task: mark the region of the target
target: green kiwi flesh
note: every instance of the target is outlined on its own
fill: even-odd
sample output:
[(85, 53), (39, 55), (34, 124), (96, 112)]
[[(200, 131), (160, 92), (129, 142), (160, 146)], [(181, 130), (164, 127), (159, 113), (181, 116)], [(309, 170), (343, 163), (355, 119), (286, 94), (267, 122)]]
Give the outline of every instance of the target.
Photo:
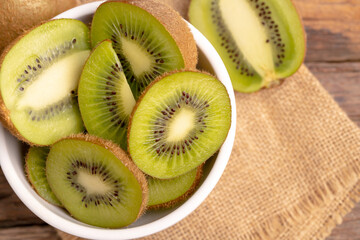
[(63, 205), (73, 217), (85, 223), (99, 227), (110, 228), (117, 228), (129, 225), (137, 219), (143, 212), (147, 203), (148, 191), (146, 179), (140, 170), (135, 166), (122, 149), (110, 141), (87, 135), (76, 135), (61, 140), (51, 146), (46, 165), (46, 173), (49, 184), (54, 193)]
[(197, 168), (192, 170), (189, 172), (175, 178), (169, 179), (159, 179), (147, 176), (148, 185), (149, 189), (149, 195), (148, 208), (151, 209), (169, 208), (174, 206), (179, 203), (187, 199), (195, 190), (201, 178), (202, 174), (202, 165)]
[(189, 9), (189, 16), (190, 22), (206, 36), (218, 52), (222, 59), (230, 75), (234, 89), (243, 92), (252, 92), (264, 87), (275, 85), (282, 79), (291, 75), (299, 68), (303, 61), (306, 49), (304, 30), (299, 16), (291, 0), (267, 0), (192, 0)]
[(49, 148), (45, 147), (30, 147), (27, 155), (25, 161), (25, 171), (28, 179), (32, 186), (39, 195), (44, 199), (50, 203), (58, 206), (62, 206), (60, 202), (56, 197), (52, 191), (47, 181), (45, 169), (47, 156), (49, 152)]
[(126, 132), (130, 115), (135, 104), (135, 100), (127, 81), (116, 53), (112, 48), (112, 44), (110, 40), (104, 40), (95, 48), (86, 62), (80, 80), (78, 90), (78, 98), (80, 110), (85, 126), (89, 134), (95, 135), (107, 139), (111, 140), (118, 144), (124, 149), (126, 149)]
[(135, 164), (145, 173), (153, 177), (163, 179), (172, 178), (183, 174), (197, 167), (204, 162), (218, 150), (223, 143), (229, 130), (231, 121), (231, 109), (229, 97), (226, 89), (220, 81), (209, 74), (193, 71), (180, 71), (167, 74), (158, 78), (149, 85), (138, 100), (131, 115), (128, 132), (128, 151)]
[(33, 145), (48, 145), (65, 136), (83, 131), (83, 126), (75, 95), (82, 68), (90, 52), (89, 35), (89, 28), (81, 21), (70, 19), (61, 19), (47, 22), (35, 28), (20, 38), (10, 47), (4, 51), (1, 59), (0, 82), (1, 98), (0, 105), (1, 113), (10, 130), (21, 139)]
[(185, 67), (184, 59), (180, 50), (177, 44), (170, 34), (160, 22), (150, 13), (143, 9), (128, 2), (106, 2), (99, 6), (93, 17), (91, 32), (91, 38), (92, 46), (94, 46), (104, 39), (111, 39), (114, 43), (113, 47), (118, 55), (123, 67), (127, 79), (135, 97), (137, 99), (146, 86), (157, 76), (165, 72)]

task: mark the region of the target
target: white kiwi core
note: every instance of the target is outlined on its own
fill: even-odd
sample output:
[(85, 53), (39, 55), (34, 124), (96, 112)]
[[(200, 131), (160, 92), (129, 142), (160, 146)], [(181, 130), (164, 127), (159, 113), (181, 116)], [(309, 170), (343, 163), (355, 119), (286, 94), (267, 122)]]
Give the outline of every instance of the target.
[[(119, 108), (119, 110), (122, 110), (126, 116), (130, 116), (131, 113), (136, 103), (135, 99), (128, 84), (127, 84), (126, 80), (122, 82), (122, 83), (120, 91), (121, 92), (120, 96), (119, 96), (122, 107), (123, 108)], [(124, 75), (124, 79), (126, 79), (125, 77)], [(122, 74), (124, 74), (123, 72)]]
[(195, 126), (195, 116), (196, 118), (194, 111), (193, 111), (189, 109), (183, 108), (175, 115), (173, 120), (169, 122), (168, 128), (169, 130), (167, 138), (167, 141), (171, 142), (175, 142), (183, 140), (191, 131)]
[(97, 175), (92, 175), (87, 172), (84, 170), (79, 170), (77, 180), (79, 184), (83, 186), (86, 190), (87, 195), (94, 194), (98, 194), (103, 195), (110, 191), (111, 191), (112, 188), (107, 184), (103, 181), (101, 177)]
[(34, 82), (30, 85), (29, 85), (24, 93), (17, 103), (17, 107), (20, 109), (25, 107), (29, 107), (33, 109), (38, 110), (50, 105), (58, 102), (68, 95), (69, 95), (72, 90), (77, 89), (78, 82), (82, 71), (83, 66), (90, 52), (89, 50), (85, 50), (70, 55), (61, 59), (42, 72)]
[(129, 62), (131, 66), (133, 72), (136, 77), (137, 77), (141, 76), (144, 72), (148, 71), (151, 67), (152, 62), (151, 55), (143, 49), (138, 46), (140, 45), (133, 41), (129, 40), (125, 38), (121, 38), (122, 49), (124, 54), (126, 58)]
[(265, 27), (262, 25), (261, 20), (248, 1), (230, 0), (219, 0), (219, 8), (224, 22), (231, 33), (235, 33), (237, 34), (232, 36), (238, 48), (242, 50), (243, 55), (246, 61), (253, 67), (256, 72), (266, 80), (276, 79), (272, 45), (268, 41), (268, 36)]

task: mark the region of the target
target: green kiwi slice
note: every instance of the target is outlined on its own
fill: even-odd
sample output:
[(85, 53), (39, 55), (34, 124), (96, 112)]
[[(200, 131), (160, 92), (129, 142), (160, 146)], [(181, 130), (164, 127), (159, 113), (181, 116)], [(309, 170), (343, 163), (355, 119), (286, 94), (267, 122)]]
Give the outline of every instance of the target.
[(139, 99), (131, 115), (128, 132), (128, 151), (132, 159), (141, 170), (150, 176), (162, 179), (171, 178), (181, 175), (199, 166), (217, 151), (223, 143), (229, 130), (231, 121), (231, 109), (229, 97), (226, 89), (220, 81), (211, 75), (195, 71), (182, 71), (166, 74), (158, 78), (149, 85)]
[(218, 52), (222, 59), (230, 75), (234, 89), (243, 92), (253, 92), (263, 87), (267, 87), (278, 84), (280, 80), (293, 74), (299, 68), (303, 61), (306, 47), (304, 29), (298, 14), (291, 0), (201, 0), (192, 0), (189, 9), (189, 16), (190, 22), (206, 36)]
[(146, 206), (148, 197), (148, 191), (146, 179), (142, 172), (137, 168), (122, 149), (110, 141), (88, 135), (78, 134), (61, 140), (51, 146), (46, 165), (46, 172), (49, 184), (54, 193), (63, 205), (73, 217), (85, 223), (96, 226), (107, 228), (119, 228), (130, 224), (136, 220), (143, 212)]
[(4, 123), (14, 135), (22, 140), (34, 145), (48, 145), (65, 136), (75, 133), (82, 132), (84, 128), (77, 105), (76, 94), (77, 87), (83, 65), (90, 52), (89, 35), (89, 28), (81, 21), (70, 19), (61, 19), (47, 22), (35, 28), (18, 39), (5, 50), (1, 58), (0, 83), (0, 112)]
[(84, 67), (80, 80), (78, 90), (78, 98), (80, 110), (84, 123), (88, 133), (107, 139), (111, 140), (120, 145), (124, 149), (126, 149), (126, 132), (130, 115), (135, 104), (135, 100), (124, 74), (121, 64), (113, 48), (110, 40), (104, 40), (93, 50)]
[(195, 190), (201, 178), (202, 174), (202, 165), (197, 168), (192, 170), (189, 172), (175, 178), (169, 179), (159, 179), (147, 176), (148, 185), (149, 189), (149, 194), (148, 209), (155, 209), (168, 208), (172, 207), (181, 202), (187, 199)]
[(47, 156), (49, 152), (49, 147), (30, 147), (25, 159), (25, 171), (28, 179), (35, 191), (44, 199), (50, 203), (58, 206), (62, 206), (60, 202), (56, 197), (52, 191), (47, 181), (46, 172), (45, 172)]
[(156, 77), (165, 72), (177, 69), (188, 68), (195, 68), (197, 63), (197, 51), (195, 42), (191, 33), (188, 27), (179, 14), (166, 5), (151, 0), (145, 1), (134, 0), (130, 1), (111, 1), (103, 3), (96, 11), (92, 22), (91, 35), (91, 42), (93, 47), (104, 39), (111, 39), (115, 50), (118, 55), (124, 70), (127, 79), (135, 97), (137, 99), (146, 86)]

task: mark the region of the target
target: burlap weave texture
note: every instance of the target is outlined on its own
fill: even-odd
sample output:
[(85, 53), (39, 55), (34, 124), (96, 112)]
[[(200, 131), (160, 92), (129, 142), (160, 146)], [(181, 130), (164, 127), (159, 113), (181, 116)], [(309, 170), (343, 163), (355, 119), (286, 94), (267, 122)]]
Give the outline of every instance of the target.
[(324, 239), (360, 197), (360, 130), (337, 105), (306, 67), (302, 66), (298, 73), (286, 80), (281, 86), (251, 94), (236, 93), (237, 115), (237, 126), (235, 143), (229, 163), (220, 181), (212, 193), (196, 211), (176, 225), (145, 239)]
[[(302, 66), (297, 73), (288, 79), (280, 86), (250, 94), (236, 93), (237, 115), (237, 126), (235, 143), (229, 163), (221, 179), (213, 191), (201, 206), (186, 218), (172, 227), (143, 239), (169, 240), (178, 239), (282, 239), (290, 240), (324, 239), (360, 198), (360, 130), (344, 113), (305, 66)], [(185, 17), (189, 0), (160, 0), (172, 6)], [(60, 232), (61, 239), (79, 239)], [(88, 2), (91, 0), (80, 0), (80, 2)]]
[[(169, 240), (175, 239), (324, 239), (360, 198), (360, 130), (344, 113), (304, 65), (296, 74), (288, 79), (280, 86), (251, 94), (236, 93), (237, 115), (236, 137), (231, 157), (223, 175), (214, 190), (200, 207), (187, 217), (172, 227), (143, 239)], [(62, 239), (77, 239), (61, 232)]]

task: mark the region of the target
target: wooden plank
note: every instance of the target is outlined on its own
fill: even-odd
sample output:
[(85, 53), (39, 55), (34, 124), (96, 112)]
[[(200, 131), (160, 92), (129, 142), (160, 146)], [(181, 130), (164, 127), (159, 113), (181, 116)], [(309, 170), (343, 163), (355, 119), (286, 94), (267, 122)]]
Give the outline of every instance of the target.
[(360, 14), (359, 16), (360, 9), (360, 5), (358, 0), (295, 0), (293, 1), (301, 15), (304, 20), (316, 20), (320, 21), (327, 20), (353, 21), (360, 21)]
[(343, 223), (335, 228), (333, 230), (331, 234), (326, 240), (345, 240), (360, 239), (360, 203), (358, 203), (352, 211), (348, 214), (346, 216), (343, 220)]
[(42, 226), (34, 226), (22, 227), (4, 228), (0, 229), (0, 240), (61, 240), (61, 238), (57, 235), (56, 231), (53, 227), (46, 225)]
[(295, 0), (294, 2), (298, 9), (301, 16), (302, 16), (307, 36), (307, 53), (306, 60), (309, 62), (325, 62), (354, 61), (360, 61), (360, 6), (359, 1), (355, 0)]
[[(359, 1), (355, 0), (293, 0), (303, 21), (307, 35), (307, 49), (306, 62), (321, 62), (360, 61), (360, 30), (360, 6)], [(187, 11), (190, 0), (184, 0), (180, 1), (176, 0), (161, 0), (176, 9), (183, 17), (187, 18)]]
[[(354, 121), (360, 126), (360, 37), (360, 4), (359, 0), (294, 0), (304, 21), (305, 27), (307, 34), (307, 51), (306, 64), (323, 85), (350, 117)], [(0, 240), (37, 239), (59, 239), (54, 229), (46, 225), (42, 226), (43, 222), (28, 210), (15, 195), (0, 170)], [(343, 223), (335, 228), (328, 240), (360, 239), (360, 203), (358, 203), (351, 213), (345, 217)], [(187, 6), (180, 4), (189, 1), (162, 0), (178, 8), (182, 15), (185, 15)], [(15, 226), (30, 225), (35, 224), (34, 226), (18, 227)], [(89, 0), (79, 0), (84, 2)]]
[(28, 209), (20, 200), (13, 191), (10, 186), (7, 182), (4, 176), (2, 171), (0, 171), (0, 228), (17, 226), (35, 224), (43, 224), (43, 221), (41, 220)]
[(357, 123), (358, 127), (360, 124), (360, 62), (324, 63), (315, 63), (311, 62), (306, 64), (315, 76), (317, 77), (324, 87), (332, 96), (340, 106), (348, 115), (350, 119)]

